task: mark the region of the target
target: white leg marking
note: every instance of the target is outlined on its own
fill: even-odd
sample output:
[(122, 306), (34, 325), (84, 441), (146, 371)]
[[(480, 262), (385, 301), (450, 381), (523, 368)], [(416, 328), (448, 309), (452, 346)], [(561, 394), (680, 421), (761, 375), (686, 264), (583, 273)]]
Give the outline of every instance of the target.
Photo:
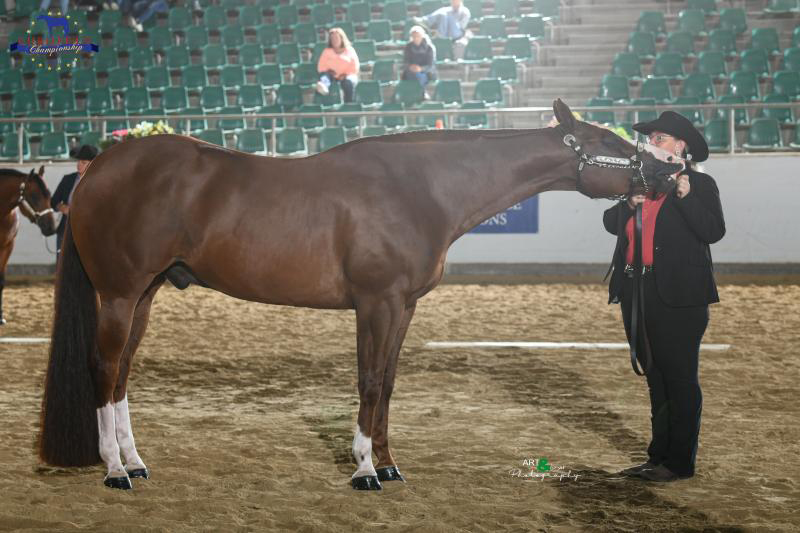
[(98, 426), (99, 434), (99, 449), (100, 455), (107, 466), (109, 477), (121, 477), (127, 475), (120, 459), (120, 451), (117, 440), (115, 425), (114, 407), (110, 402), (101, 408), (97, 409)]
[(130, 418), (127, 398), (127, 394), (121, 401), (114, 404), (114, 409), (116, 433), (116, 438), (128, 471), (145, 468), (147, 468), (136, 451)]
[(352, 477), (375, 476), (377, 475), (372, 462), (372, 453), (371, 438), (367, 437), (361, 432), (360, 427), (357, 426), (355, 436), (353, 441), (352, 450), (353, 455), (359, 467)]

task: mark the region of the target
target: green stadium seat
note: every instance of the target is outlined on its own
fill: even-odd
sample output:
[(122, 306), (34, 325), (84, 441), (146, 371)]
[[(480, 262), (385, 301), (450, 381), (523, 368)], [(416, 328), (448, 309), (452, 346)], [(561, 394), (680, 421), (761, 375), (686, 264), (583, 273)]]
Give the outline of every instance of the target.
[(408, 9), (405, 0), (387, 1), (383, 6), (382, 18), (386, 19), (393, 23), (404, 23), (408, 17)]
[(781, 48), (777, 29), (773, 27), (769, 27), (767, 28), (754, 28), (751, 32), (751, 39), (750, 48), (765, 50), (768, 54), (773, 54), (777, 55), (781, 52)]
[(797, 25), (793, 31), (792, 36), (791, 46), (794, 47), (800, 47), (800, 25)]
[[(322, 54), (327, 46), (327, 42), (320, 42), (315, 44), (312, 50), (312, 56), (310, 62), (317, 65)], [(360, 62), (362, 65), (364, 64), (359, 54)], [(356, 41), (351, 41), (352, 44)]]
[(452, 40), (446, 38), (434, 37), (432, 43), (436, 50), (436, 60), (437, 64), (451, 62), (455, 60), (453, 48), (452, 44)]
[(301, 22), (293, 27), (293, 41), (302, 46), (309, 46), (319, 41), (319, 33), (318, 28), (313, 22)]
[(715, 153), (728, 152), (730, 148), (730, 135), (729, 126), (727, 120), (719, 118), (715, 118), (706, 122), (703, 132), (704, 137), (708, 145), (710, 151)]
[(256, 81), (264, 88), (276, 88), (283, 82), (281, 69), (279, 65), (275, 63), (268, 63), (260, 66), (256, 73)]
[(202, 55), (202, 65), (207, 69), (218, 69), (228, 64), (227, 57), (227, 52), (225, 48), (222, 44), (208, 44), (203, 48)]
[(493, 15), (513, 19), (519, 17), (519, 0), (495, 0), (494, 4)]
[(377, 53), (374, 40), (369, 39), (364, 40), (355, 40), (352, 44), (359, 59), (361, 65), (372, 65), (377, 59)]
[(655, 38), (653, 33), (649, 32), (645, 32), (635, 31), (630, 34), (628, 42), (628, 51), (637, 54), (642, 59), (649, 59), (654, 57), (656, 53)]
[(342, 104), (343, 103), (342, 92), (339, 84), (333, 84), (329, 89), (329, 93), (326, 95), (322, 95), (315, 91), (313, 95), (313, 103), (321, 105), (324, 110), (329, 110)]
[(397, 80), (397, 75), (395, 71), (395, 61), (392, 59), (379, 59), (373, 64), (372, 73), (372, 80), (377, 81), (383, 86), (386, 85), (393, 85)]
[(706, 14), (717, 13), (717, 9), (716, 0), (688, 0), (687, 5), (688, 9), (699, 9), (703, 10)]
[(221, 6), (217, 5), (212, 5), (203, 10), (203, 23), (206, 28), (210, 30), (217, 30), (227, 25), (228, 21), (227, 10)]
[(133, 87), (133, 77), (131, 71), (126, 67), (118, 67), (108, 71), (107, 82), (107, 86), (113, 91), (124, 91), (132, 87)]
[(157, 26), (147, 30), (149, 45), (155, 50), (165, 50), (173, 45), (173, 34), (166, 26)]
[(38, 92), (48, 92), (59, 87), (60, 85), (60, 73), (57, 71), (46, 71), (42, 70), (36, 74), (34, 85), (34, 90)]
[(307, 147), (306, 136), (301, 128), (284, 128), (277, 133), (276, 146), (276, 153), (280, 155), (303, 155), (308, 153)]
[(281, 43), (277, 45), (276, 52), (276, 62), (282, 66), (295, 66), (301, 62), (299, 45), (294, 42), (291, 43)]
[[(225, 133), (239, 131), (245, 128), (245, 123), (243, 118), (237, 117), (233, 117), (229, 118), (223, 118), (218, 120), (217, 124), (217, 128), (221, 130)], [(243, 110), (241, 106), (226, 106), (218, 111), (219, 114), (226, 115), (243, 115)]]
[(246, 83), (244, 68), (240, 65), (226, 65), (221, 69), (220, 79), (221, 85), (226, 89), (237, 89)]
[(244, 5), (239, 10), (239, 22), (246, 28), (255, 28), (260, 26), (263, 22), (262, 10), (261, 7), (253, 5)]
[(744, 33), (747, 29), (746, 15), (744, 9), (738, 8), (725, 8), (720, 10), (719, 23), (719, 27), (723, 29), (728, 29), (737, 35)]
[(72, 111), (67, 111), (62, 115), (66, 118), (84, 118), (87, 120), (77, 121), (69, 121), (63, 123), (63, 131), (69, 136), (79, 136), (90, 130), (90, 123), (88, 119), (88, 112), (85, 110), (70, 110)]
[(681, 79), (685, 77), (685, 74), (683, 66), (683, 57), (681, 54), (674, 52), (662, 52), (657, 55), (654, 62), (651, 77), (660, 77), (677, 78)]
[(171, 7), (168, 13), (168, 28), (174, 32), (182, 32), (192, 25), (192, 15), (188, 8), (180, 6)]
[(682, 88), (682, 96), (697, 98), (700, 102), (705, 103), (709, 101), (715, 101), (716, 97), (712, 77), (706, 73), (695, 72), (688, 75), (684, 81)]
[(191, 50), (200, 50), (209, 44), (209, 37), (207, 28), (203, 26), (190, 26), (185, 33), (185, 43), (189, 48)]
[[(405, 127), (407, 124), (405, 115), (395, 116), (388, 116), (382, 115), (377, 117), (377, 123), (388, 129), (395, 129)], [(404, 105), (400, 102), (388, 102), (381, 105), (379, 109), (381, 111), (400, 111), (404, 110)]]
[(636, 98), (631, 100), (630, 105), (640, 107), (645, 107), (650, 109), (641, 110), (637, 113), (633, 112), (628, 112), (626, 120), (630, 123), (645, 122), (651, 121), (656, 119), (659, 113), (655, 110), (656, 102), (654, 98)]
[(799, 124), (795, 126), (794, 133), (792, 140), (790, 142), (790, 147), (795, 150), (799, 150), (800, 148), (800, 124)]
[(95, 72), (106, 72), (118, 66), (118, 57), (116, 51), (112, 48), (101, 48), (100, 51), (94, 54), (92, 60)]
[(276, 103), (282, 106), (285, 111), (289, 112), (294, 110), (303, 104), (302, 90), (300, 86), (296, 84), (282, 84), (277, 88)]
[(780, 131), (780, 125), (777, 119), (771, 118), (757, 118), (752, 121), (747, 134), (747, 139), (743, 146), (747, 151), (772, 151), (783, 147), (782, 137)]
[(98, 22), (98, 27), (101, 33), (113, 33), (122, 26), (122, 21), (121, 12), (116, 10), (104, 10), (99, 13)]
[[(0, 50), (0, 71), (11, 70), (12, 66), (10, 51), (6, 50)], [(9, 41), (12, 42), (14, 41)]]
[(0, 93), (7, 94), (14, 93), (20, 90), (24, 87), (22, 72), (19, 70), (8, 70), (3, 72), (1, 77), (0, 75)]
[(508, 36), (505, 25), (505, 16), (490, 16), (484, 17), (480, 23), (480, 34), (483, 35), (488, 36), (494, 39), (504, 39)]
[(69, 148), (66, 135), (63, 131), (59, 132), (53, 132), (43, 135), (39, 147), (39, 156), (54, 159), (65, 159), (69, 157)]
[[(335, 121), (336, 125), (348, 129), (354, 129), (361, 126), (362, 117), (357, 116), (353, 117), (336, 117)], [(343, 104), (336, 110), (340, 112), (359, 112), (363, 110), (362, 104), (355, 102), (351, 102)]]
[(280, 43), (280, 31), (277, 24), (261, 24), (256, 31), (257, 41), (260, 45), (268, 48), (272, 48), (276, 46)]
[(145, 70), (144, 75), (144, 86), (149, 89), (155, 91), (160, 91), (171, 85), (171, 81), (170, 74), (167, 68), (162, 66), (154, 66)]
[(361, 137), (368, 137), (386, 135), (387, 131), (386, 127), (382, 125), (373, 125), (369, 126), (365, 126), (362, 130)]
[(632, 52), (618, 52), (615, 56), (612, 62), (611, 74), (615, 75), (624, 76), (630, 79), (639, 80), (642, 78), (641, 63), (638, 55)]
[[(284, 113), (283, 107), (278, 104), (273, 104), (271, 105), (262, 107), (257, 112), (261, 114)], [(272, 130), (273, 120), (269, 118), (258, 118), (256, 121), (256, 127), (260, 128), (263, 130)], [(280, 118), (275, 120), (275, 128), (283, 128), (285, 125), (283, 118)]]
[(661, 77), (659, 78), (648, 78), (643, 81), (640, 93), (640, 97), (645, 98), (654, 98), (658, 104), (663, 104), (668, 103), (672, 100), (672, 96), (668, 77)]
[[(717, 103), (720, 105), (742, 104), (746, 102), (744, 97), (740, 95), (734, 95), (731, 94), (727, 95), (718, 96)], [(734, 119), (735, 125), (740, 126), (747, 125), (749, 121), (746, 109), (736, 109), (734, 112)], [(729, 110), (725, 109), (718, 109), (716, 112), (716, 117), (727, 121), (728, 119)]]
[(344, 143), (347, 141), (346, 136), (345, 129), (339, 125), (334, 127), (326, 127), (321, 130), (319, 136), (319, 151), (322, 152)]
[(739, 95), (743, 97), (747, 100), (756, 100), (760, 99), (760, 90), (757, 75), (751, 71), (734, 71), (731, 75), (727, 94), (735, 95)]
[(499, 79), (491, 79), (487, 78), (478, 80), (474, 89), (473, 99), (476, 101), (482, 101), (488, 106), (503, 106), (503, 86)]
[(280, 28), (291, 28), (299, 22), (298, 9), (296, 5), (288, 4), (290, 5), (280, 5), (275, 10), (275, 20)]
[(375, 41), (375, 43), (388, 43), (393, 42), (392, 27), (390, 21), (382, 19), (383, 20), (374, 20), (369, 22), (367, 26), (366, 38)]
[(545, 17), (554, 18), (559, 18), (560, 14), (561, 0), (534, 0), (534, 11), (541, 14)]
[(785, 95), (791, 99), (797, 99), (800, 95), (800, 72), (796, 71), (787, 71), (779, 71), (774, 74), (772, 92), (775, 94)]
[(113, 31), (112, 38), (112, 46), (118, 51), (127, 51), (137, 46), (138, 44), (138, 37), (136, 32), (132, 28), (125, 26), (120, 26)]
[(545, 23), (541, 14), (527, 14), (521, 16), (518, 20), (518, 33), (525, 35), (530, 38), (539, 39), (545, 37)]
[[(208, 124), (205, 118), (199, 119), (189, 119), (189, 131), (186, 130), (186, 120), (180, 120), (176, 129), (184, 133), (193, 133), (202, 131), (208, 129)], [(204, 115), (203, 109), (199, 107), (187, 108), (174, 114), (193, 115)]]
[(216, 112), (226, 106), (226, 98), (224, 90), (221, 86), (204, 86), (200, 92), (200, 99), (201, 105), (205, 113), (211, 113)]
[(708, 75), (716, 79), (723, 78), (727, 78), (727, 68), (724, 55), (719, 51), (704, 51), (699, 54), (695, 67), (696, 72)]
[(602, 78), (598, 96), (605, 98), (608, 98), (614, 101), (623, 102), (629, 100), (628, 79), (627, 77), (618, 75), (608, 74)]
[(241, 25), (237, 24), (230, 24), (221, 29), (221, 41), (224, 46), (229, 49), (234, 49), (243, 45), (245, 41), (244, 31)]
[(484, 15), (483, 8), (483, 0), (463, 0), (463, 3), (470, 11), (471, 16), (469, 20), (479, 23)]
[(508, 56), (495, 56), (490, 64), (489, 77), (498, 79), (504, 82), (516, 82), (518, 78), (517, 69), (517, 65), (514, 57)]
[(740, 56), (740, 71), (752, 72), (759, 76), (769, 76), (769, 57), (767, 52), (762, 49), (747, 49), (742, 52)]
[(533, 58), (533, 51), (530, 40), (527, 36), (517, 35), (508, 36), (504, 46), (503, 55), (514, 57), (517, 62), (527, 61)]
[(110, 135), (113, 131), (129, 129), (130, 125), (125, 110), (109, 109), (100, 114), (104, 117), (109, 117), (105, 121), (106, 132)]
[(141, 45), (133, 48), (128, 51), (128, 67), (137, 71), (141, 71), (153, 65), (153, 59), (154, 53), (153, 49), (146, 45), (141, 47)]
[(392, 101), (395, 102), (400, 103), (407, 107), (416, 105), (420, 103), (424, 100), (424, 91), (421, 85), (415, 80), (400, 80), (395, 87), (392, 97)]
[(236, 136), (236, 149), (242, 152), (261, 155), (267, 155), (267, 146), (264, 131), (260, 129), (242, 129)]
[(150, 100), (148, 90), (144, 87), (134, 87), (127, 90), (124, 95), (124, 108), (129, 113), (134, 113), (141, 112), (150, 108)]
[(708, 37), (708, 42), (706, 48), (707, 51), (717, 51), (722, 53), (726, 56), (732, 56), (737, 54), (736, 36), (732, 30), (718, 28), (710, 31)]
[(447, 105), (460, 105), (463, 101), (460, 80), (439, 80), (435, 87), (433, 99)]
[(256, 43), (247, 43), (238, 49), (238, 61), (246, 68), (255, 68), (264, 64), (264, 57), (263, 50), (260, 44)]
[(187, 89), (181, 85), (177, 87), (168, 87), (164, 89), (161, 99), (161, 105), (167, 113), (179, 112), (189, 108), (189, 103)]
[(317, 69), (317, 65), (313, 63), (300, 63), (294, 70), (294, 82), (305, 88), (316, 84), (320, 77)]
[(12, 103), (11, 110), (14, 115), (26, 115), (38, 109), (38, 100), (36, 94), (33, 90), (25, 89), (21, 89), (14, 93), (12, 97)]
[[(757, 116), (765, 118), (771, 118), (776, 120), (781, 123), (791, 124), (795, 122), (793, 113), (791, 107), (787, 106), (788, 107), (774, 108), (761, 108)], [(762, 101), (766, 104), (789, 104), (790, 98), (785, 94), (772, 94), (765, 95)]]
[[(467, 64), (489, 63), (493, 57), (493, 54), (491, 38), (484, 36), (475, 36), (469, 40), (464, 51), (464, 58), (459, 62)], [(507, 55), (511, 54), (503, 54)]]
[(81, 136), (78, 144), (80, 145), (89, 144), (87, 145), (97, 146), (99, 145), (102, 137), (102, 131), (85, 131)]
[(40, 69), (37, 63), (37, 58), (32, 55), (25, 54), (23, 58), (21, 69), (23, 75), (35, 75)]
[(659, 34), (666, 34), (666, 27), (664, 13), (660, 11), (641, 11), (637, 24), (637, 32), (646, 32), (658, 35)]
[(347, 20), (357, 25), (362, 26), (368, 23), (371, 18), (371, 6), (366, 2), (352, 2), (347, 7)]
[(668, 33), (665, 51), (672, 53), (678, 53), (684, 56), (692, 57), (695, 53), (695, 38), (693, 34), (683, 31), (677, 31)]
[[(20, 155), (19, 150), (19, 143), (17, 133), (8, 133), (3, 136), (2, 143), (2, 147), (0, 147), (0, 158), (7, 159), (19, 159)], [(26, 159), (30, 157), (30, 146), (27, 133), (23, 133), (23, 141), (22, 158)]]
[[(705, 122), (702, 111), (696, 109), (676, 109), (675, 111), (685, 117), (697, 127), (701, 127)], [(691, 96), (680, 96), (674, 99), (673, 104), (677, 106), (682, 105), (686, 105), (695, 106), (700, 105), (700, 101), (697, 97)]]
[(321, 26), (326, 26), (334, 24), (335, 20), (335, 13), (334, 6), (329, 3), (324, 4), (314, 4), (311, 9), (311, 21), (315, 24)]
[(782, 68), (786, 70), (792, 70), (790, 71), (800, 72), (800, 47), (792, 47), (784, 50), (782, 64)]
[[(310, 116), (308, 117), (299, 117), (296, 122), (296, 126), (301, 128), (306, 131), (312, 131), (316, 133), (325, 126), (324, 118), (320, 116)], [(318, 104), (304, 104), (299, 107), (298, 112), (301, 113), (322, 113), (322, 106)]]
[(764, 14), (775, 15), (790, 15), (794, 12), (797, 12), (798, 5), (797, 4), (797, 0), (770, 0), (769, 4), (764, 9)]
[(49, 111), (44, 111), (36, 110), (28, 113), (27, 118), (31, 119), (44, 118), (48, 119), (47, 121), (37, 122), (32, 121), (26, 125), (27, 132), (35, 136), (42, 135), (53, 131), (53, 123), (49, 120), (51, 117)]
[(209, 143), (214, 144), (225, 147), (224, 135), (222, 131), (218, 129), (208, 129), (204, 130), (195, 132), (192, 136), (198, 139)]
[[(417, 115), (415, 123), (429, 128), (435, 128), (437, 121), (441, 121), (443, 125), (446, 121), (446, 117), (443, 113), (436, 114)], [(434, 110), (439, 111), (445, 109), (445, 105), (441, 102), (426, 101), (419, 106), (419, 110)]]
[(705, 14), (704, 10), (694, 9), (686, 9), (680, 11), (678, 17), (678, 30), (688, 32), (693, 35), (706, 35)]
[(379, 82), (374, 80), (365, 80), (358, 83), (355, 88), (354, 95), (354, 101), (366, 108), (372, 108), (380, 106), (383, 102), (381, 86)]
[[(613, 125), (616, 123), (615, 114), (613, 111), (587, 111), (586, 116), (586, 121), (596, 122), (602, 124), (608, 124)], [(590, 107), (611, 107), (613, 103), (612, 99), (605, 98), (593, 97), (588, 101), (587, 106)]]
[[(471, 128), (482, 128), (488, 126), (488, 116), (485, 114), (460, 114), (457, 119), (457, 123), (460, 127)], [(482, 101), (472, 101), (463, 103), (460, 109), (465, 110), (486, 109), (486, 104)]]
[(167, 68), (175, 69), (179, 69), (184, 67), (190, 65), (190, 53), (188, 47), (184, 45), (173, 45), (165, 50), (165, 60)]

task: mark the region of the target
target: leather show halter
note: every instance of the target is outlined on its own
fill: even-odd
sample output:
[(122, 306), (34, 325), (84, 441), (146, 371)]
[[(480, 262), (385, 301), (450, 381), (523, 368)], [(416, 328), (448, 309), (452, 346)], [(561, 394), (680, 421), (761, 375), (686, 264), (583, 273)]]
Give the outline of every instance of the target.
[[(642, 212), (643, 204), (636, 205), (634, 240), (634, 278), (631, 315), (631, 330), (629, 343), (632, 368), (637, 375), (646, 375), (652, 364), (652, 354), (645, 326), (644, 284), (642, 258)], [(573, 134), (564, 132), (559, 124), (558, 129), (564, 134), (563, 143), (574, 151), (579, 160), (577, 170), (576, 187), (578, 191), (591, 198), (596, 198), (583, 190), (581, 174), (586, 165), (623, 170), (627, 169), (632, 170), (630, 192), (640, 183), (645, 195), (650, 187), (643, 173), (643, 162), (638, 155), (645, 150), (641, 142), (636, 142), (636, 153), (629, 158), (598, 155), (589, 155), (584, 152), (578, 140)], [(638, 333), (640, 323), (642, 332), (642, 343), (644, 347), (644, 360), (641, 371), (639, 365), (638, 343), (639, 339)], [(628, 194), (621, 194), (607, 198), (614, 200), (623, 200), (627, 198)], [(604, 279), (605, 280), (613, 268), (613, 261)]]
[(18, 207), (24, 216), (36, 223), (38, 223), (40, 218), (54, 212), (53, 208), (49, 208), (39, 212), (34, 209), (25, 198), (25, 190), (32, 173), (31, 173), (20, 183), (19, 198), (13, 207)]

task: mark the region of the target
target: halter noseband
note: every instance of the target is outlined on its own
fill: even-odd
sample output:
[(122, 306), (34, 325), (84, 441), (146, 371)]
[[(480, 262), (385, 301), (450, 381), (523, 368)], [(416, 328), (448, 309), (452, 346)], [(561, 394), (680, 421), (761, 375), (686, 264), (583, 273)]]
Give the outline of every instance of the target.
[(31, 206), (24, 196), (26, 187), (31, 175), (30, 173), (20, 184), (19, 197), (14, 207), (18, 207), (23, 214), (24, 215), (35, 223), (38, 223), (40, 218), (54, 212), (55, 211), (51, 208), (38, 212)]
[[(645, 194), (648, 192), (649, 188), (647, 181), (643, 173), (643, 162), (639, 157), (639, 153), (643, 152), (644, 148), (640, 142), (636, 142), (636, 151), (638, 152), (629, 158), (617, 157), (601, 155), (589, 155), (584, 152), (576, 137), (570, 133), (565, 133), (563, 137), (563, 143), (575, 152), (579, 159), (577, 170), (576, 188), (580, 192), (592, 198), (592, 196), (583, 190), (581, 174), (586, 165), (595, 166), (602, 168), (629, 169), (633, 171), (631, 179), (631, 190), (638, 183), (642, 184)], [(608, 197), (613, 200), (621, 200), (627, 198), (625, 194)], [(564, 131), (559, 124), (559, 128), (563, 133)]]

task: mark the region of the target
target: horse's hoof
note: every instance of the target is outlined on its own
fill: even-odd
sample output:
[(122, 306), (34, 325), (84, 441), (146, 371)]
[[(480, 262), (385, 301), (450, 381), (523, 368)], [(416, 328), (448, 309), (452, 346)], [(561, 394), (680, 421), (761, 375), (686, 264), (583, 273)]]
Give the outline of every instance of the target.
[(382, 490), (382, 487), (379, 481), (377, 476), (363, 476), (361, 477), (357, 477), (352, 479), (352, 488), (356, 490)]
[(139, 468), (129, 471), (128, 474), (129, 478), (136, 478), (149, 479), (149, 470), (146, 468)]
[(5, 325), (7, 323), (5, 319), (1, 317), (0, 318), (0, 326)]
[(382, 482), (389, 481), (401, 481), (405, 482), (404, 478), (395, 465), (390, 466), (376, 469), (378, 480)]
[(110, 488), (125, 490), (131, 490), (133, 486), (128, 475), (123, 477), (106, 477), (104, 481), (104, 485)]

